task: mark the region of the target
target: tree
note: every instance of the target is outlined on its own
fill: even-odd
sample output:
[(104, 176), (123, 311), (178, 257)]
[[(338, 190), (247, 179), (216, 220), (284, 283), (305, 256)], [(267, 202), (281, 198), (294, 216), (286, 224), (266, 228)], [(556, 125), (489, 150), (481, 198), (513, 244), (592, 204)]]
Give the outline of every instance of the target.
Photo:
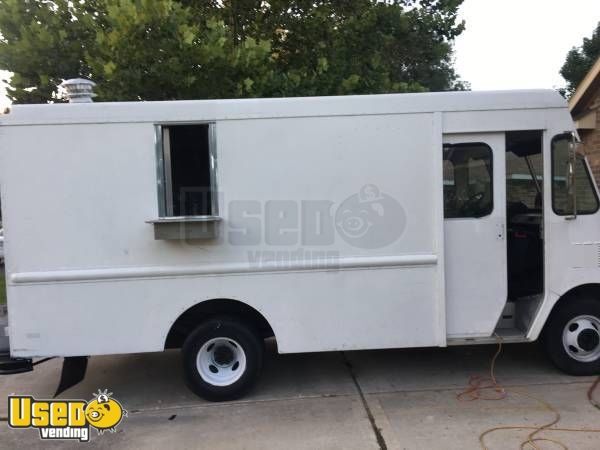
[(82, 5), (77, 2), (69, 8), (67, 0), (56, 0), (52, 3), (48, 2), (23, 0), (1, 0), (0, 5), (0, 32), (2, 36), (0, 43), (0, 68), (14, 72), (8, 92), (13, 101), (24, 103), (37, 103), (51, 100), (62, 79), (80, 76), (89, 77), (91, 73), (84, 59), (84, 50), (95, 41), (96, 16), (101, 9), (102, 1), (87, 1)]
[(148, 0), (122, 0), (110, 3), (103, 18), (104, 26), (97, 31), (92, 51), (87, 51), (85, 58), (91, 69), (93, 77), (99, 84), (98, 95), (103, 100), (156, 100), (201, 98), (248, 97), (264, 94), (269, 84), (275, 82), (276, 75), (269, 41), (250, 38), (238, 43), (232, 39), (231, 28), (216, 16), (197, 16), (197, 12), (179, 2)]
[(560, 71), (560, 73), (567, 82), (566, 88), (562, 91), (563, 95), (571, 96), (599, 57), (600, 57), (600, 21), (595, 30), (590, 38), (584, 38), (582, 46), (572, 48), (568, 53), (565, 62)]
[(453, 69), (452, 42), (465, 28), (456, 15), (463, 0), (290, 0), (202, 0), (0, 0), (0, 68), (14, 73), (8, 92), (14, 102), (56, 101), (56, 90), (62, 79), (79, 76), (92, 79), (98, 83), (98, 100), (145, 100), (330, 95), (460, 89), (464, 86)]

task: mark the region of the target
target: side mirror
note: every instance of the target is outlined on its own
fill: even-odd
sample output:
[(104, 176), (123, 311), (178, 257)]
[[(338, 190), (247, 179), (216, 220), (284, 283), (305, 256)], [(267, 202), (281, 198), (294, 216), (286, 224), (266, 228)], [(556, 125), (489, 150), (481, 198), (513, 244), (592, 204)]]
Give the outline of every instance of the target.
[(572, 209), (572, 215), (564, 217), (568, 220), (573, 220), (577, 218), (576, 186), (575, 171), (575, 167), (577, 155), (576, 150), (577, 142), (575, 136), (573, 136), (573, 139), (569, 145), (569, 150), (567, 166), (566, 183), (567, 194), (570, 200), (571, 205)]
[(567, 195), (572, 196), (574, 192), (574, 182), (575, 184), (574, 175), (574, 166), (573, 162), (570, 158), (567, 164), (566, 183)]

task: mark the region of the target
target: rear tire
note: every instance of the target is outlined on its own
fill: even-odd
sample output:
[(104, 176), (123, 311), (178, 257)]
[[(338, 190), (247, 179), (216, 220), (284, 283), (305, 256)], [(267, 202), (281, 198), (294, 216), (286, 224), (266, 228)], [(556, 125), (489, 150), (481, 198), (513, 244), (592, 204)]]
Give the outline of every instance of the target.
[(210, 319), (200, 325), (187, 337), (182, 348), (184, 370), (188, 387), (196, 394), (210, 401), (222, 401), (231, 400), (241, 397), (252, 388), (258, 378), (262, 367), (263, 353), (263, 343), (255, 329), (234, 318), (224, 317)]
[(556, 366), (566, 373), (578, 376), (595, 375), (600, 373), (600, 299), (583, 297), (565, 299), (555, 307), (545, 327), (543, 337), (543, 343), (548, 356)]

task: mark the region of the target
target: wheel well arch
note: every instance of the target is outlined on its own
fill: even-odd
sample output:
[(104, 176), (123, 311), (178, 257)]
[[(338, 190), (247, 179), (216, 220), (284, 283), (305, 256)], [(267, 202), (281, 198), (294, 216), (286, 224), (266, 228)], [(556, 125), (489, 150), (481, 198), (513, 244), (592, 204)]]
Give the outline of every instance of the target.
[(597, 298), (600, 302), (600, 283), (586, 283), (579, 285), (575, 286), (568, 290), (563, 293), (553, 305), (548, 315), (548, 318), (559, 308), (571, 299), (584, 297), (588, 296), (590, 297)]
[(569, 298), (587, 296), (591, 296), (596, 297), (600, 302), (600, 283), (586, 283), (574, 287), (562, 294), (554, 306), (560, 304)]
[(165, 341), (165, 349), (174, 348), (180, 348), (188, 335), (193, 331), (200, 322), (215, 316), (221, 316), (225, 315), (229, 316), (236, 317), (254, 326), (262, 338), (275, 336), (273, 329), (263, 314), (251, 306), (241, 301), (227, 298), (221, 298), (202, 301), (192, 306), (179, 315), (170, 328)]

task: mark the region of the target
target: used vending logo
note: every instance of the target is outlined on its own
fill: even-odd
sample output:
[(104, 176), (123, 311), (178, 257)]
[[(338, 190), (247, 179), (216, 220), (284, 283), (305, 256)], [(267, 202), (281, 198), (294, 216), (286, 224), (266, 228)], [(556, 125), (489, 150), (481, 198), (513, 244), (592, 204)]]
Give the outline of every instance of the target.
[(391, 244), (397, 240), (403, 232), (406, 226), (406, 215), (404, 209), (393, 197), (381, 192), (377, 186), (371, 184), (363, 186), (358, 193), (347, 198), (338, 208), (335, 215), (335, 225), (338, 232), (347, 243), (356, 247), (366, 249), (377, 249)]
[(90, 426), (96, 429), (99, 434), (103, 434), (106, 430), (113, 432), (127, 412), (108, 390), (100, 391), (94, 394), (94, 399), (89, 401), (79, 400), (37, 400), (30, 396), (8, 396), (8, 423), (10, 427), (15, 429), (34, 428), (39, 430), (40, 438), (46, 440), (78, 440), (82, 442), (89, 442)]

